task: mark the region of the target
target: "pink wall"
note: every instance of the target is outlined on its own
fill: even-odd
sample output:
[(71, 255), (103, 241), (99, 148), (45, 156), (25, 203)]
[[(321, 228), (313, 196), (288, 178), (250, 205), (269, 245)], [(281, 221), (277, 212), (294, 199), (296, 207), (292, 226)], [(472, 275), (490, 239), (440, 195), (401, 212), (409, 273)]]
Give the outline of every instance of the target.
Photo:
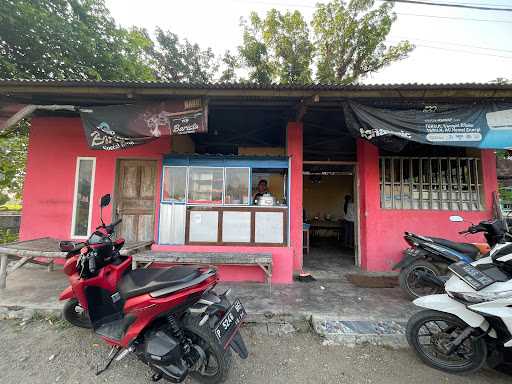
[(287, 152), (291, 159), (290, 178), (290, 241), (293, 251), (293, 269), (300, 272), (302, 268), (303, 256), (303, 250), (302, 246), (303, 236), (303, 182), (303, 126), (302, 122), (289, 122), (287, 129)]
[(452, 215), (460, 215), (469, 221), (475, 222), (492, 217), (492, 192), (497, 190), (496, 163), (494, 152), (489, 150), (482, 151), (483, 184), (486, 210), (478, 212), (460, 211), (397, 210), (385, 209), (380, 209), (379, 166), (379, 156), (377, 147), (359, 138), (357, 145), (358, 170), (360, 205), (360, 238), (361, 266), (363, 270), (372, 271), (389, 271), (393, 264), (402, 258), (402, 251), (408, 246), (403, 239), (403, 232), (408, 231), (420, 234), (446, 238), (451, 240), (463, 242), (468, 241), (481, 241), (482, 237), (474, 236), (466, 238), (456, 233), (468, 226), (464, 223), (452, 223), (447, 219)]
[[(98, 204), (100, 197), (104, 194), (114, 192), (116, 158), (140, 158), (161, 160), (163, 154), (168, 153), (170, 148), (169, 138), (162, 138), (148, 144), (121, 151), (94, 151), (89, 149), (85, 140), (84, 134), (80, 119), (76, 118), (34, 118), (31, 125), (27, 166), (27, 174), (25, 179), (23, 199), (23, 213), (20, 231), (20, 238), (24, 240), (46, 236), (62, 239), (70, 239), (76, 163), (76, 157), (96, 157), (96, 169), (93, 201), (92, 224), (93, 229), (99, 222), (99, 211)], [(111, 217), (110, 208), (104, 211), (106, 219)]]

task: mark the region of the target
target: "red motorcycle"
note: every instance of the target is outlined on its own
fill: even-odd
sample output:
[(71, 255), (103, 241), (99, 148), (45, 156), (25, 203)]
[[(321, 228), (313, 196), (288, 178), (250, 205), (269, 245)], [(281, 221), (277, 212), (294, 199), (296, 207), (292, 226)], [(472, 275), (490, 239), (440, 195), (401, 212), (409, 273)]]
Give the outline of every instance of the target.
[[(244, 360), (248, 355), (245, 344), (238, 330), (247, 312), (238, 298), (231, 304), (227, 297), (229, 290), (218, 296), (213, 290), (218, 281), (217, 271), (211, 267), (178, 266), (167, 268), (131, 269), (131, 256), (121, 256), (120, 251), (124, 244), (124, 239), (112, 240), (114, 229), (120, 220), (106, 226), (100, 213), (101, 224), (85, 243), (61, 242), (60, 247), (67, 255), (64, 270), (69, 279), (70, 285), (60, 296), (60, 300), (66, 300), (62, 316), (73, 325), (91, 329), (113, 348), (108, 362), (97, 374), (106, 370), (114, 360), (120, 360), (128, 354), (133, 353), (153, 370), (153, 382), (163, 378), (176, 383), (182, 382), (189, 374), (198, 381), (211, 384), (223, 382), (227, 377), (230, 366), (232, 349)], [(101, 210), (110, 203), (110, 194), (101, 198)]]

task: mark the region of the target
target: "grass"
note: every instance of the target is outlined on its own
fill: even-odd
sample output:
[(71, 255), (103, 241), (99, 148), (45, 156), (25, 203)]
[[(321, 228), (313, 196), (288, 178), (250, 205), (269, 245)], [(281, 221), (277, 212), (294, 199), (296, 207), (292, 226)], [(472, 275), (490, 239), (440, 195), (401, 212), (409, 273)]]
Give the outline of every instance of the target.
[(36, 311), (33, 316), (31, 320), (34, 321), (46, 322), (48, 323), (52, 326), (59, 329), (63, 329), (70, 328), (72, 325), (61, 317), (61, 316), (54, 314), (46, 314)]

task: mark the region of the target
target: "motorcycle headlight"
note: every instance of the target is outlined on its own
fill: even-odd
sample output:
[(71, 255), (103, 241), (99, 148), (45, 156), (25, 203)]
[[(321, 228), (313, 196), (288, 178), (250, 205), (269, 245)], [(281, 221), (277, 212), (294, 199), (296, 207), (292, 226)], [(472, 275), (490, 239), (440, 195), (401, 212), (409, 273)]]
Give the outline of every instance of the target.
[(499, 292), (447, 292), (449, 296), (453, 298), (467, 303), (474, 304), (492, 301), (505, 298), (512, 298), (512, 291), (503, 291)]

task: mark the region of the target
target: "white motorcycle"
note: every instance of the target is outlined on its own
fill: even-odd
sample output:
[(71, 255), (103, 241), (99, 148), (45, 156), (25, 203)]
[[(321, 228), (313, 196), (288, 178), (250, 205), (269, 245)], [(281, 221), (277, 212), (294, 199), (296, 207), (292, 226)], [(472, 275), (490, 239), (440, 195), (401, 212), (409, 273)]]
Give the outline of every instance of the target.
[[(451, 373), (469, 373), (480, 369), (487, 362), (488, 366), (493, 367), (503, 362), (505, 353), (512, 350), (512, 242), (505, 242), (496, 245), (487, 256), (469, 264), (460, 263), (452, 264), (449, 268), (452, 274), (445, 286), (445, 294), (424, 296), (415, 300), (413, 304), (426, 309), (417, 313), (410, 318), (407, 325), (407, 340), (422, 361), (434, 368)], [(463, 221), (453, 216), (452, 221)]]

